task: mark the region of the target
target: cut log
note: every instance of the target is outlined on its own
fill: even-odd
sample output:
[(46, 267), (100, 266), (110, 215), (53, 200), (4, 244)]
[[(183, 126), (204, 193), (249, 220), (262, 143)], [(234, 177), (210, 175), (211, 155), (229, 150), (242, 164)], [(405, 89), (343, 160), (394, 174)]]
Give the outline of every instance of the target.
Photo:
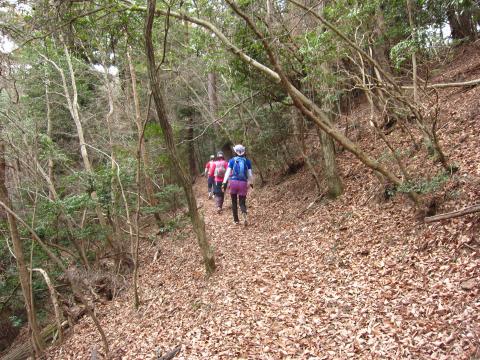
[(467, 207), (463, 209), (447, 213), (437, 215), (429, 217), (424, 218), (425, 223), (429, 223), (443, 220), (453, 218), (460, 217), (462, 216), (480, 211), (480, 204), (476, 204)]

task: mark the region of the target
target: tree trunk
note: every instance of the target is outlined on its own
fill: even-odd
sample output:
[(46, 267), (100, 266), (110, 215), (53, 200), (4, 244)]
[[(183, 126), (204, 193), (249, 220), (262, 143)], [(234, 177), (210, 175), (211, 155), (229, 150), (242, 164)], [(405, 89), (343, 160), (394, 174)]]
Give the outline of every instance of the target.
[[(47, 135), (50, 140), (52, 140), (52, 127), (51, 112), (49, 96), (49, 82), (48, 78), (46, 78), (45, 85), (45, 98), (46, 106), (47, 128)], [(54, 163), (52, 158), (49, 154), (48, 159), (48, 177), (54, 184)], [(49, 190), (49, 198), (53, 200), (53, 195)]]
[[(209, 103), (210, 114), (211, 113), (214, 120), (217, 119), (218, 108), (217, 85), (217, 77), (215, 72), (209, 72), (207, 76), (207, 88)], [(216, 151), (215, 140), (212, 136), (211, 141), (211, 149), (214, 153)], [(218, 124), (214, 124), (214, 128), (216, 128)]]
[(210, 110), (214, 117), (216, 117), (216, 114), (218, 110), (218, 103), (217, 92), (216, 77), (217, 79), (216, 73), (212, 72), (208, 73), (208, 92), (209, 104)]
[(323, 169), (328, 190), (328, 197), (335, 198), (339, 196), (343, 193), (343, 185), (340, 177), (338, 172), (335, 155), (335, 149), (333, 141), (331, 137), (323, 131), (317, 128), (318, 135), (320, 139), (322, 150)]
[[(31, 297), (30, 286), (31, 287), (29, 273), (25, 261), (23, 250), (22, 243), (18, 229), (16, 219), (11, 214), (7, 212), (7, 219), (17, 265), (21, 287), (25, 303), (25, 307), (27, 314), (28, 322), (31, 330), (32, 340), (32, 344), (36, 354), (40, 354), (43, 350), (44, 346), (37, 323), (36, 316), (33, 310), (33, 298)], [(10, 208), (12, 207), (7, 188), (6, 177), (5, 144), (0, 140), (0, 200)]]
[[(142, 118), (141, 113), (139, 99), (138, 97), (136, 71), (130, 54), (130, 50), (128, 47), (126, 52), (129, 68), (132, 92), (134, 102), (135, 116), (135, 121), (137, 128), (137, 132), (138, 138), (141, 138), (141, 159), (143, 163), (143, 173), (145, 181), (145, 189), (149, 203), (153, 207), (157, 207), (159, 203), (158, 199), (155, 197), (154, 184), (148, 173), (149, 165), (150, 163), (144, 139), (140, 134), (143, 130)], [(158, 228), (164, 227), (164, 223), (159, 212), (155, 210), (154, 215)], [(147, 109), (148, 114), (150, 109)], [(148, 106), (150, 107), (150, 102)]]
[[(417, 69), (416, 52), (414, 49), (412, 52), (412, 61), (413, 83), (413, 91), (414, 103), (418, 103), (418, 98), (417, 75)], [(417, 37), (416, 34), (415, 26), (413, 18), (414, 6), (414, 5), (411, 0), (407, 0), (407, 8), (410, 28), (411, 30), (411, 35), (413, 40), (416, 41)], [(416, 47), (416, 42), (415, 43), (414, 47), (415, 45)]]
[(175, 143), (172, 128), (168, 118), (163, 97), (157, 76), (152, 37), (152, 30), (156, 4), (156, 0), (148, 0), (148, 9), (145, 24), (145, 42), (148, 70), (152, 94), (157, 112), (158, 121), (163, 131), (164, 138), (170, 159), (185, 193), (188, 205), (193, 228), (196, 234), (198, 242), (202, 255), (207, 275), (212, 274), (215, 270), (215, 263), (213, 250), (208, 241), (205, 230), (205, 225), (203, 217), (198, 210), (197, 204), (190, 179), (185, 171), (182, 167)]
[(460, 39), (469, 38), (470, 40), (474, 40), (476, 35), (475, 27), (471, 11), (464, 9), (457, 9), (454, 4), (450, 4), (447, 9), (447, 16), (448, 20), (451, 30), (451, 37), (454, 39)]
[[(343, 190), (342, 181), (338, 173), (334, 145), (330, 137), (317, 127), (317, 129), (322, 148), (322, 165), (327, 185), (327, 191), (330, 198), (335, 198), (342, 194)], [(298, 13), (298, 16), (303, 16), (304, 29), (298, 29), (297, 31), (306, 32), (316, 28), (317, 24), (316, 19), (309, 13), (305, 14), (296, 7), (290, 10)], [(322, 12), (325, 5), (327, 5), (327, 1), (317, 2), (310, 0), (301, 0), (303, 5), (311, 9), (316, 8), (316, 10)], [(304, 151), (304, 158), (308, 168), (311, 170), (317, 184), (318, 190), (320, 193), (320, 182), (317, 176), (314, 168), (308, 158), (307, 159), (305, 148)], [(322, 70), (326, 74), (330, 73), (330, 65), (324, 62), (320, 66)], [(330, 108), (332, 108), (333, 104), (329, 103), (321, 104)], [(330, 120), (332, 120), (329, 112), (326, 113)], [(303, 117), (300, 113), (301, 120), (303, 125)], [(302, 138), (302, 145), (305, 146), (304, 140)]]
[(195, 152), (193, 137), (194, 139), (194, 120), (193, 115), (189, 117), (188, 121), (187, 130), (187, 134), (186, 139), (187, 137), (188, 156), (188, 160), (190, 173), (192, 179), (192, 183), (195, 182), (195, 179), (198, 174), (197, 171)]
[[(339, 196), (343, 193), (343, 187), (342, 180), (339, 174), (337, 166), (335, 148), (332, 137), (328, 135), (317, 127), (317, 131), (319, 136), (322, 149), (322, 163), (328, 191), (327, 192), (329, 197), (333, 199)], [(328, 109), (325, 114), (328, 118), (329, 122), (333, 125), (332, 110), (334, 106), (332, 102), (327, 100), (324, 105)], [(325, 62), (321, 66), (323, 71), (327, 74), (331, 70)]]
[(51, 298), (53, 309), (54, 307), (54, 313), (60, 341), (63, 341), (63, 332), (62, 327), (63, 317), (59, 306), (58, 297), (56, 291), (48, 274), (44, 269), (39, 268), (35, 268), (31, 270), (38, 272), (42, 275), (49, 290)]
[(296, 161), (295, 160), (295, 156), (291, 154), (291, 153), (286, 142), (282, 142), (281, 147), (282, 147), (284, 156), (284, 160), (289, 170), (290, 169), (294, 169)]
[(314, 180), (319, 194), (321, 191), (321, 184), (319, 176), (309, 158), (307, 154), (307, 148), (305, 143), (304, 134), (304, 126), (303, 121), (304, 123), (303, 117), (297, 109), (293, 109), (292, 120), (294, 128), (295, 134), (294, 138), (296, 139), (302, 154), (303, 159), (307, 166)]
[[(48, 61), (54, 65), (61, 75), (64, 92), (69, 110), (76, 127), (77, 133), (79, 139), (80, 151), (85, 170), (88, 174), (93, 176), (93, 171), (89, 157), (82, 124), (79, 112), (78, 95), (76, 84), (76, 81), (70, 54), (65, 43), (63, 43), (64, 51), (70, 75), (70, 80), (73, 94), (71, 96), (69, 92), (68, 87), (64, 73), (62, 69), (58, 67), (59, 66), (50, 60)], [(94, 189), (90, 195), (95, 203), (95, 210), (101, 226), (107, 230), (106, 240), (110, 248), (116, 253), (117, 251), (112, 235), (108, 228), (108, 226), (101, 208), (97, 194)]]
[(137, 309), (140, 305), (140, 297), (138, 289), (138, 281), (139, 259), (140, 226), (139, 225), (140, 214), (141, 192), (140, 180), (141, 174), (141, 164), (142, 160), (141, 158), (143, 139), (144, 139), (145, 127), (148, 121), (148, 117), (150, 113), (151, 97), (149, 97), (147, 115), (145, 120), (141, 126), (141, 130), (139, 134), (138, 133), (136, 160), (137, 160), (136, 178), (135, 178), (137, 190), (135, 219), (136, 233), (133, 255), (134, 259), (134, 273), (133, 277), (134, 299), (134, 308)]
[(385, 36), (386, 29), (383, 8), (379, 3), (376, 8), (375, 17), (375, 23), (374, 34), (376, 42), (375, 46), (373, 46), (373, 53), (379, 64), (385, 72), (391, 74), (391, 69), (389, 61), (386, 55), (388, 52), (388, 47), (385, 41), (386, 37)]
[[(118, 192), (115, 184), (117, 180), (121, 189), (122, 188), (122, 184), (118, 175), (117, 178), (112, 174), (118, 174), (117, 168), (117, 164), (115, 156), (113, 138), (112, 120), (114, 120), (115, 114), (113, 91), (111, 83), (108, 76), (107, 65), (104, 57), (102, 66), (105, 71), (103, 71), (103, 79), (106, 90), (108, 103), (108, 111), (105, 118), (109, 142), (110, 152), (111, 175), (110, 184), (110, 190), (111, 202), (109, 211), (107, 213), (107, 217), (112, 228), (113, 233), (116, 234), (119, 228), (119, 223), (120, 221), (116, 211), (117, 205)], [(129, 213), (128, 203), (127, 203), (125, 198), (123, 198), (126, 212), (127, 222), (129, 229), (131, 243), (133, 234)], [(124, 195), (123, 190), (121, 195)]]
[(202, 153), (204, 153), (201, 149), (201, 144), (198, 142), (194, 142), (194, 148), (196, 163), (196, 173), (199, 174), (203, 174), (204, 170), (203, 165), (203, 163), (199, 160), (202, 159)]

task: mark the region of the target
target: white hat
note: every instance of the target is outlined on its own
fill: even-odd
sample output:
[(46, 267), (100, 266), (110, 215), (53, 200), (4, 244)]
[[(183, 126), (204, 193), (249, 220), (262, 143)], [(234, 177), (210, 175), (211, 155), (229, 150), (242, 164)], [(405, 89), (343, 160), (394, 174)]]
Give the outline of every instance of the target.
[(215, 157), (216, 156), (212, 155), (211, 154), (210, 159), (214, 159)]
[(238, 144), (233, 147), (234, 152), (238, 155), (240, 156), (244, 154), (245, 152), (245, 147), (242, 145)]

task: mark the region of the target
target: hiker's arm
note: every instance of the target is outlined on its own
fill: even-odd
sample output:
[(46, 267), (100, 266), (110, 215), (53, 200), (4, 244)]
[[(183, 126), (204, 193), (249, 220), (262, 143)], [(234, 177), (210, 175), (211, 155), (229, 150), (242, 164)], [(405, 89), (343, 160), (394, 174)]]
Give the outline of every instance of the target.
[(231, 172), (232, 169), (229, 167), (227, 167), (222, 184), (222, 187), (225, 192), (227, 188), (227, 183), (229, 179)]
[(224, 176), (223, 183), (224, 184), (226, 184), (227, 183), (232, 172), (233, 166), (233, 161), (231, 160), (227, 162), (228, 165)]
[(227, 183), (231, 173), (231, 169), (229, 166), (226, 171), (224, 176), (223, 183)]
[(247, 179), (249, 184), (253, 184), (253, 175), (252, 168), (250, 160), (247, 160)]

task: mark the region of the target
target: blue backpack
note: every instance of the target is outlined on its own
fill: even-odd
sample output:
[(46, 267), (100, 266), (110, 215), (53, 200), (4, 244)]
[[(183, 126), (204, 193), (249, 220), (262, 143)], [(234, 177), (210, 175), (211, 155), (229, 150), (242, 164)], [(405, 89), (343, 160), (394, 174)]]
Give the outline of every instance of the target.
[(248, 172), (247, 166), (246, 159), (247, 158), (238, 156), (234, 158), (234, 164), (233, 168), (232, 177), (233, 178), (237, 180), (247, 180), (248, 176), (247, 170)]

